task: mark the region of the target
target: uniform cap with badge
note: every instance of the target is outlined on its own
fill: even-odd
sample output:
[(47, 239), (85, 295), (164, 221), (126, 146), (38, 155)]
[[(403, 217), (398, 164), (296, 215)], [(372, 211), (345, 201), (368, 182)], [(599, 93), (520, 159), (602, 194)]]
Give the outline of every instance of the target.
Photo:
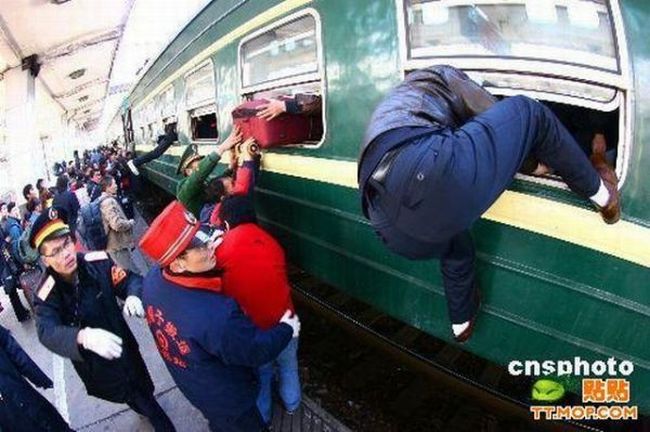
[(67, 213), (62, 208), (56, 207), (51, 207), (40, 214), (33, 224), (29, 240), (30, 245), (37, 251), (44, 241), (64, 235), (69, 234), (70, 230), (67, 224)]
[(177, 174), (184, 174), (185, 170), (189, 167), (192, 162), (203, 159), (205, 157), (200, 155), (198, 149), (198, 145), (194, 144), (191, 144), (186, 147), (180, 159), (179, 164), (177, 168)]
[(212, 240), (211, 233), (204, 230), (194, 215), (190, 212), (178, 201), (173, 201), (155, 219), (140, 241), (139, 246), (142, 251), (165, 268), (186, 249), (198, 247)]

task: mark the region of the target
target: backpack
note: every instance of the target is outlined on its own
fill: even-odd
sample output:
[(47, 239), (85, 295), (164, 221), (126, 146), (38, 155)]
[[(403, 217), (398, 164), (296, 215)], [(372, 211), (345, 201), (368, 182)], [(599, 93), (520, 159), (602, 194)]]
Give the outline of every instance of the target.
[(34, 266), (36, 265), (39, 258), (39, 253), (36, 249), (32, 248), (29, 242), (30, 235), (32, 227), (30, 224), (23, 232), (19, 240), (17, 251), (18, 257), (17, 257), (20, 262), (27, 265)]
[(81, 208), (79, 214), (79, 222), (78, 230), (86, 247), (90, 250), (105, 250), (108, 239), (105, 231), (101, 214), (100, 205), (103, 200), (98, 199), (82, 207)]

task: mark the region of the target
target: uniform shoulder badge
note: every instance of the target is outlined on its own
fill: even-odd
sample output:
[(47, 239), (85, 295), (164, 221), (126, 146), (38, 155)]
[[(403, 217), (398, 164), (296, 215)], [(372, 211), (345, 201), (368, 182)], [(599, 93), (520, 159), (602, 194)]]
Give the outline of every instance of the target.
[(112, 282), (113, 286), (116, 286), (125, 279), (127, 275), (125, 270), (122, 268), (116, 265), (114, 265), (111, 270), (111, 274)]
[(55, 284), (55, 280), (54, 279), (50, 274), (41, 285), (37, 293), (38, 298), (42, 300), (42, 301), (46, 301), (51, 291)]
[(106, 252), (102, 251), (92, 251), (94, 252), (85, 253), (84, 258), (87, 262), (93, 262), (97, 261), (106, 260), (108, 259), (108, 256)]

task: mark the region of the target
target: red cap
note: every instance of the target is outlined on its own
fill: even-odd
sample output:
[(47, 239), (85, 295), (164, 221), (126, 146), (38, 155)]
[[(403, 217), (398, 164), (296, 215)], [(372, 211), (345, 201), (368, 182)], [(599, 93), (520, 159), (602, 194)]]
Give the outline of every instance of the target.
[(201, 226), (194, 215), (190, 212), (178, 201), (173, 201), (155, 219), (140, 241), (139, 246), (144, 253), (164, 267), (168, 266), (178, 255), (185, 251)]

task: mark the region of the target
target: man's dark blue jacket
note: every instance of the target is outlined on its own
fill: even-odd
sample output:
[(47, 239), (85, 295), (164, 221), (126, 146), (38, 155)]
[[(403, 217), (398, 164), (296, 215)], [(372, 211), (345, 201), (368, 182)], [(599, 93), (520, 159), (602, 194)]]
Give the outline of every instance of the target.
[(6, 328), (0, 326), (0, 430), (19, 432), (26, 431), (32, 432), (43, 431), (70, 431), (69, 427), (53, 406), (26, 381), (25, 377), (37, 386), (43, 388), (52, 388), (52, 382), (22, 349), (14, 339)]
[(143, 299), (146, 309), (146, 317), (160, 353), (177, 385), (190, 402), (201, 411), (214, 428), (222, 422), (237, 418), (245, 412), (255, 407), (259, 388), (256, 368), (276, 358), (292, 338), (292, 330), (289, 325), (281, 323), (266, 331), (259, 330), (243, 313), (234, 300), (207, 288), (197, 288), (208, 278), (200, 275), (189, 277), (175, 277), (154, 266), (144, 279)]

